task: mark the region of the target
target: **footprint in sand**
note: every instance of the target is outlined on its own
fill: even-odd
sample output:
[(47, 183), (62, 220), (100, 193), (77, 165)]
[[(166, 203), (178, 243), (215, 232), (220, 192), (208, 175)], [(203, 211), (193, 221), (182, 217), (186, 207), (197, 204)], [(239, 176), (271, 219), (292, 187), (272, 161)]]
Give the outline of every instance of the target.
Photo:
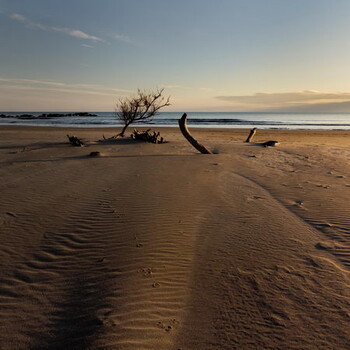
[(329, 223), (325, 222), (326, 223), (321, 223), (316, 226), (322, 227), (326, 227), (329, 228), (333, 227), (333, 225)]
[(332, 234), (334, 231), (333, 225), (328, 223), (318, 223), (317, 225), (316, 223), (316, 228), (320, 231), (325, 232), (323, 233), (328, 233)]
[(179, 321), (175, 320), (177, 319), (173, 319), (168, 322), (164, 323), (160, 321), (158, 322), (157, 323), (157, 327), (166, 331), (166, 332), (170, 332), (171, 331), (179, 325)]
[(111, 326), (113, 327), (117, 325), (115, 321), (111, 318), (112, 314), (112, 311), (108, 311), (102, 314), (102, 315), (97, 317), (97, 321), (99, 325), (107, 326)]
[(334, 248), (334, 245), (332, 243), (324, 242), (317, 242), (319, 243), (315, 244), (315, 248), (321, 250), (330, 250)]
[(302, 200), (296, 200), (290, 204), (293, 206), (301, 209), (307, 209), (304, 206), (304, 201)]
[(145, 267), (146, 268), (142, 268), (137, 271), (143, 275), (143, 276), (147, 277), (151, 277), (153, 274), (153, 270), (151, 268)]
[(260, 196), (256, 195), (251, 196), (253, 197), (248, 197), (247, 200), (250, 201), (259, 200), (263, 200), (264, 198)]
[(307, 264), (311, 266), (316, 268), (320, 268), (320, 265), (311, 257), (306, 257), (305, 259)]
[(327, 189), (331, 186), (328, 185), (318, 184), (315, 186)]

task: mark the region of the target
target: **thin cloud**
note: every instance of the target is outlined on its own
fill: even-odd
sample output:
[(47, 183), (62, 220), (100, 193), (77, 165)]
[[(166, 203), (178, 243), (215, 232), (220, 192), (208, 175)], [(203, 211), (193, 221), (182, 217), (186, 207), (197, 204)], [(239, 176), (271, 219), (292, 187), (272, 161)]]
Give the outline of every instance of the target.
[(126, 36), (119, 34), (113, 34), (112, 37), (113, 39), (127, 43), (132, 43), (132, 40)]
[(12, 85), (11, 85), (10, 86), (11, 89), (20, 90), (34, 91), (53, 92), (58, 92), (72, 94), (72, 93), (77, 94), (84, 95), (84, 94), (100, 96), (107, 96), (116, 97), (116, 95), (112, 93), (103, 92), (87, 90), (78, 89), (66, 88), (47, 88), (35, 86)]
[(15, 21), (26, 24), (27, 26), (37, 28), (46, 31), (58, 32), (66, 34), (66, 35), (80, 39), (86, 40), (90, 40), (96, 42), (101, 42), (105, 43), (106, 41), (103, 39), (93, 35), (91, 35), (83, 31), (76, 29), (72, 29), (68, 28), (60, 27), (47, 26), (37, 22), (34, 22), (22, 15), (17, 13), (13, 13), (8, 17)]
[(96, 41), (105, 42), (105, 40), (95, 36), (91, 35), (88, 34), (80, 30), (74, 30), (67, 28), (54, 27), (50, 27), (52, 31), (60, 32), (73, 37), (81, 39), (88, 40)]
[(330, 105), (335, 107), (338, 104), (346, 102), (350, 102), (350, 92), (334, 92), (336, 93), (307, 90), (306, 91), (302, 91), (282, 93), (257, 93), (252, 95), (234, 96), (217, 96), (216, 99), (229, 103), (234, 107), (241, 110), (249, 110), (253, 111), (255, 110), (278, 111), (291, 111), (293, 110), (302, 112), (303, 110), (308, 111), (313, 111), (311, 110), (319, 111), (322, 106)]
[(51, 81), (30, 79), (12, 78), (0, 78), (0, 87), (2, 85), (13, 89), (26, 90), (42, 90), (73, 93), (79, 93), (100, 95), (109, 96), (114, 96), (117, 94), (122, 94), (129, 93), (132, 91), (123, 89), (116, 88), (95, 84), (70, 84), (62, 82), (55, 82)]
[(94, 46), (86, 44), (81, 44), (82, 47), (90, 48), (94, 48)]
[(181, 85), (164, 84), (163, 84), (162, 87), (162, 88), (169, 89), (191, 89), (193, 88)]
[(56, 86), (62, 86), (66, 85), (64, 83), (48, 81), (35, 80), (31, 79), (12, 78), (0, 78), (0, 82), (9, 83), (15, 83), (34, 84), (38, 84)]
[(14, 20), (22, 22), (27, 22), (27, 19), (23, 16), (19, 14), (15, 13), (14, 13), (9, 16), (9, 17)]

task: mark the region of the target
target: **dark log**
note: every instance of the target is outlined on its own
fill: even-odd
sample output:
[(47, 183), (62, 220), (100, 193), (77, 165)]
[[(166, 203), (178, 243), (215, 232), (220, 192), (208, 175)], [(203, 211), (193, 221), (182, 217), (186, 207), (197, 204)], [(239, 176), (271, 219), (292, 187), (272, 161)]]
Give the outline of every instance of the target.
[(67, 135), (67, 137), (72, 146), (78, 147), (82, 147), (84, 146), (84, 142), (78, 138), (74, 136), (71, 136)]
[(251, 142), (252, 138), (255, 136), (257, 128), (254, 128), (250, 130), (250, 133), (245, 142), (249, 142), (247, 143)]
[(276, 141), (270, 140), (272, 141), (267, 141), (263, 143), (262, 144), (263, 147), (273, 147), (279, 145), (279, 143), (280, 142)]
[(97, 151), (93, 151), (95, 152), (92, 152), (88, 155), (91, 157), (97, 157), (101, 156), (101, 153)]
[(198, 143), (196, 139), (194, 139), (192, 135), (190, 133), (187, 127), (186, 121), (187, 115), (188, 114), (184, 113), (180, 120), (178, 121), (180, 129), (183, 135), (193, 147), (203, 154), (211, 154), (211, 152), (206, 148), (202, 145)]

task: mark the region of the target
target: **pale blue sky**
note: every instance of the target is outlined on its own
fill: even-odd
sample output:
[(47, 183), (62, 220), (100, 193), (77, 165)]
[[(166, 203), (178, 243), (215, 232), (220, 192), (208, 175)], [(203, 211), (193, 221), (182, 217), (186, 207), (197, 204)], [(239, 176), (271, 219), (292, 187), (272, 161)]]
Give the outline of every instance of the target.
[(55, 110), (113, 110), (117, 98), (131, 94), (138, 88), (150, 89), (165, 87), (165, 93), (172, 96), (171, 111), (199, 111), (298, 110), (319, 108), (320, 103), (332, 103), (336, 112), (338, 104), (344, 108), (350, 100), (350, 0), (340, 0), (139, 0), (0, 0), (0, 111)]

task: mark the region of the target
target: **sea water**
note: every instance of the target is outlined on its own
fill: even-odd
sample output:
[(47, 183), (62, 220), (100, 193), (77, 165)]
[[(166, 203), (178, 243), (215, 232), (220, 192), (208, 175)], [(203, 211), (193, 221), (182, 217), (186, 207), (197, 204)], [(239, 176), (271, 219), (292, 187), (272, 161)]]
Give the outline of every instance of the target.
[[(229, 112), (189, 112), (187, 122), (192, 127), (234, 128), (250, 128), (255, 127), (263, 129), (269, 128), (280, 129), (326, 129), (330, 130), (337, 129), (350, 130), (350, 114), (313, 114), (291, 113), (251, 113)], [(0, 125), (19, 125), (42, 126), (69, 127), (107, 127), (120, 126), (121, 122), (116, 119), (115, 112), (88, 112), (97, 116), (76, 116), (42, 119), (34, 120), (36, 119), (24, 120), (15, 118), (16, 115), (29, 114), (36, 116), (45, 113), (55, 113), (53, 112), (0, 112), (10, 118), (0, 118)], [(150, 121), (140, 123), (141, 126), (178, 126), (178, 119), (182, 116), (183, 112), (162, 112)], [(67, 111), (58, 113), (67, 114), (72, 112)]]

